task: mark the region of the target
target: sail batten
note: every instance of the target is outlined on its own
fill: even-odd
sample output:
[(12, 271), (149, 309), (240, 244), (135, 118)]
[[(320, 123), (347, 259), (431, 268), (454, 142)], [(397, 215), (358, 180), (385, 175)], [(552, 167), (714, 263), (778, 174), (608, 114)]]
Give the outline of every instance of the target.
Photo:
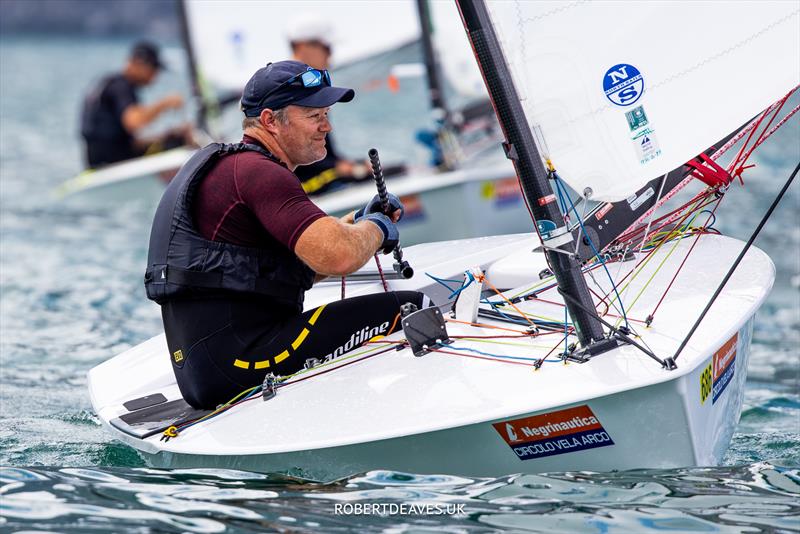
[(540, 127), (549, 153), (561, 176), (578, 192), (591, 187), (594, 200), (618, 201), (625, 198), (650, 180), (682, 165), (774, 102), (800, 82), (800, 9), (796, 2), (741, 2), (721, 4), (717, 2), (585, 2), (565, 4), (550, 2), (492, 2), (488, 6), (521, 90), (524, 110), (533, 128)]

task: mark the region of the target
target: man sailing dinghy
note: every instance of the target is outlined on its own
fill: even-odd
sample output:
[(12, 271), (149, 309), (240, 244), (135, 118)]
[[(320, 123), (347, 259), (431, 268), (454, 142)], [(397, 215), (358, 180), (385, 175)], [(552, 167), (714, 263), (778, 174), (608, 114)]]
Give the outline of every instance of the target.
[[(408, 280), (386, 280), (389, 290), (422, 290), (438, 303), (458, 296), (455, 317), (405, 315), (402, 331), (286, 377), (273, 376), (213, 411), (194, 412), (179, 396), (163, 335), (156, 337), (94, 368), (88, 376), (93, 405), (114, 436), (140, 451), (153, 466), (207, 466), (287, 472), (327, 480), (373, 468), (486, 476), (520, 472), (599, 470), (715, 464), (721, 462), (740, 414), (754, 315), (772, 287), (775, 266), (763, 252), (713, 232), (710, 214), (745, 170), (752, 151), (798, 110), (784, 110), (787, 94), (800, 83), (799, 9), (790, 3), (733, 4), (730, 20), (711, 3), (674, 4), (554, 5), (544, 3), (494, 4), (463, 0), (458, 6), (507, 139), (505, 146), (518, 171), (546, 253), (530, 257), (530, 236), (506, 236), (422, 245), (403, 250), (418, 274)], [(622, 247), (616, 256), (601, 247), (588, 256), (575, 256), (575, 241), (592, 238), (583, 227), (577, 240), (566, 230), (564, 217), (581, 218), (560, 177), (585, 197), (603, 202), (598, 221), (613, 220), (619, 198), (638, 206), (632, 191), (688, 161), (701, 190), (688, 203), (652, 216), (612, 245)], [(637, 28), (650, 28), (633, 53), (624, 37), (606, 30), (622, 13)], [(306, 309), (342, 298), (343, 283), (322, 283), (307, 293)], [(725, 168), (709, 157), (693, 158), (746, 122), (747, 126), (713, 155), (738, 148)], [(344, 285), (348, 296), (384, 291), (381, 282), (359, 281)], [(669, 19), (679, 22), (684, 40), (677, 43)], [(758, 80), (740, 75), (759, 70)], [(556, 275), (537, 277), (547, 267)], [(665, 193), (653, 190), (658, 205)], [(502, 50), (496, 31), (509, 47)], [(493, 295), (481, 299), (482, 288)]]

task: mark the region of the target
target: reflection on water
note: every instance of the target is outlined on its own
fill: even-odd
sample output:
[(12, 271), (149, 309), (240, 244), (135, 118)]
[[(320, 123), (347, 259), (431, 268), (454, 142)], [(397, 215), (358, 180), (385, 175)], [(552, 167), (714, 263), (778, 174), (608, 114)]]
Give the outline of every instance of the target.
[[(0, 468), (2, 529), (45, 529), (63, 532), (113, 531), (118, 532), (255, 532), (264, 530), (337, 532), (420, 531), (429, 530), (456, 532), (510, 529), (529, 532), (788, 532), (800, 529), (800, 471), (760, 462), (748, 466), (728, 468), (640, 471), (601, 474), (585, 472), (548, 475), (518, 475), (492, 479), (473, 479), (443, 475), (426, 476), (378, 470), (330, 484), (319, 484), (289, 477), (216, 469), (161, 470), (144, 468), (124, 469), (54, 469)], [(359, 509), (371, 512), (354, 515)]]

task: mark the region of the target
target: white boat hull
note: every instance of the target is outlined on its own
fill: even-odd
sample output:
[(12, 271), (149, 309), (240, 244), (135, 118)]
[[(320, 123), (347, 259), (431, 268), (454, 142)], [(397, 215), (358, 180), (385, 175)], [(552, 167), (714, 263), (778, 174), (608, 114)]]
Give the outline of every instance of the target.
[(195, 150), (185, 147), (178, 147), (164, 152), (117, 163), (96, 170), (90, 169), (63, 183), (55, 191), (55, 195), (60, 199), (68, 200), (72, 202), (79, 201), (120, 200), (142, 198), (159, 198), (163, 191), (164, 187)]
[[(282, 387), (273, 399), (249, 401), (210, 421), (189, 428), (167, 443), (157, 435), (141, 439), (121, 431), (110, 422), (126, 412), (123, 401), (159, 391), (171, 399), (179, 397), (162, 334), (94, 368), (88, 376), (94, 408), (116, 437), (140, 451), (152, 465), (167, 467), (221, 467), (286, 472), (327, 480), (378, 467), (424, 473), (442, 472), (479, 476), (571, 470), (601, 470), (717, 464), (723, 457), (740, 416), (754, 314), (772, 286), (774, 267), (765, 253), (752, 248), (681, 355), (676, 370), (668, 371), (631, 346), (620, 347), (584, 363), (547, 363), (540, 369), (435, 352), (418, 358), (405, 349), (359, 361), (320, 376)], [(637, 327), (643, 341), (661, 358), (672, 356), (743, 244), (718, 236), (702, 236), (651, 328)], [(531, 236), (503, 236), (407, 248), (407, 256), (417, 269), (448, 278), (476, 264), (488, 268), (511, 253), (534, 245)], [(683, 257), (678, 253), (666, 257), (664, 267), (653, 275), (654, 292), (645, 292), (630, 316), (643, 314), (655, 303)], [(500, 344), (488, 349), (481, 339), (457, 339), (452, 347), (475, 348), (519, 356), (538, 354), (560, 341), (557, 336), (548, 342), (531, 340), (529, 348)], [(338, 284), (323, 284), (308, 293), (308, 307), (338, 298)], [(395, 288), (422, 288), (441, 301), (443, 293), (422, 275), (409, 280), (391, 282)], [(450, 322), (447, 326), (450, 336), (490, 334), (494, 331)], [(374, 283), (353, 284), (350, 295), (379, 290)], [(502, 269), (489, 270), (493, 283), (505, 288)], [(541, 268), (529, 257), (524, 259), (533, 274)], [(518, 305), (535, 307), (550, 306), (544, 302), (526, 301)], [(677, 244), (679, 253), (691, 246), (688, 239)], [(508, 267), (509, 279), (514, 279), (516, 265)], [(625, 263), (609, 267), (621, 273)], [(402, 331), (386, 339), (402, 339)]]
[[(170, 468), (195, 467), (226, 468), (260, 472), (284, 472), (312, 479), (327, 480), (376, 469), (385, 469), (417, 473), (451, 473), (475, 477), (507, 474), (589, 470), (596, 471), (628, 470), (645, 466), (652, 468), (669, 468), (698, 465), (716, 465), (721, 462), (739, 419), (744, 391), (745, 373), (739, 372), (734, 383), (728, 384), (724, 401), (715, 406), (703, 406), (699, 399), (701, 369), (675, 380), (599, 398), (583, 403), (553, 407), (545, 414), (587, 405), (602, 424), (603, 429), (579, 438), (567, 437), (559, 441), (532, 444), (530, 454), (551, 454), (522, 461), (491, 424), (539, 415), (543, 412), (532, 412), (498, 420), (389, 439), (342, 446), (271, 454), (260, 454), (225, 457), (214, 455), (187, 455), (164, 452), (144, 455), (152, 466)], [(739, 346), (735, 364), (746, 370), (750, 347)], [(752, 318), (738, 334), (749, 341), (752, 327)], [(367, 426), (372, 418), (381, 416), (364, 410), (363, 421)], [(583, 443), (584, 439), (597, 441), (596, 448), (582, 449), (593, 442)]]
[[(400, 223), (400, 229), (404, 244), (408, 244), (531, 231), (533, 226), (511, 165), (504, 162), (498, 165), (436, 174), (426, 171), (389, 179), (389, 190), (401, 197), (406, 207), (406, 215)], [(163, 153), (114, 164), (99, 170), (86, 171), (61, 185), (56, 191), (57, 197), (70, 202), (117, 202), (132, 199), (157, 202), (170, 179), (191, 154), (191, 149), (177, 148)], [(340, 216), (362, 207), (376, 194), (374, 181), (368, 180), (362, 184), (353, 185), (312, 199), (328, 214)]]
[[(533, 231), (533, 225), (512, 167), (506, 163), (492, 167), (479, 167), (439, 174), (416, 174), (389, 179), (388, 190), (402, 199), (407, 215), (398, 223), (403, 243), (412, 244)], [(374, 182), (369, 180), (364, 183), (354, 185), (312, 199), (327, 213), (340, 216), (362, 207), (376, 194)]]

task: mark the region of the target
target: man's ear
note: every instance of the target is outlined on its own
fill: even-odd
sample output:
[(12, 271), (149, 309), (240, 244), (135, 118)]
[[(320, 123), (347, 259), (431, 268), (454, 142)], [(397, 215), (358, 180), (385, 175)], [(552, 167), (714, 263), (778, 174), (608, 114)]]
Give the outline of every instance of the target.
[(263, 109), (260, 114), (259, 119), (261, 124), (268, 132), (272, 133), (276, 133), (277, 124), (275, 119), (274, 112), (270, 109)]

